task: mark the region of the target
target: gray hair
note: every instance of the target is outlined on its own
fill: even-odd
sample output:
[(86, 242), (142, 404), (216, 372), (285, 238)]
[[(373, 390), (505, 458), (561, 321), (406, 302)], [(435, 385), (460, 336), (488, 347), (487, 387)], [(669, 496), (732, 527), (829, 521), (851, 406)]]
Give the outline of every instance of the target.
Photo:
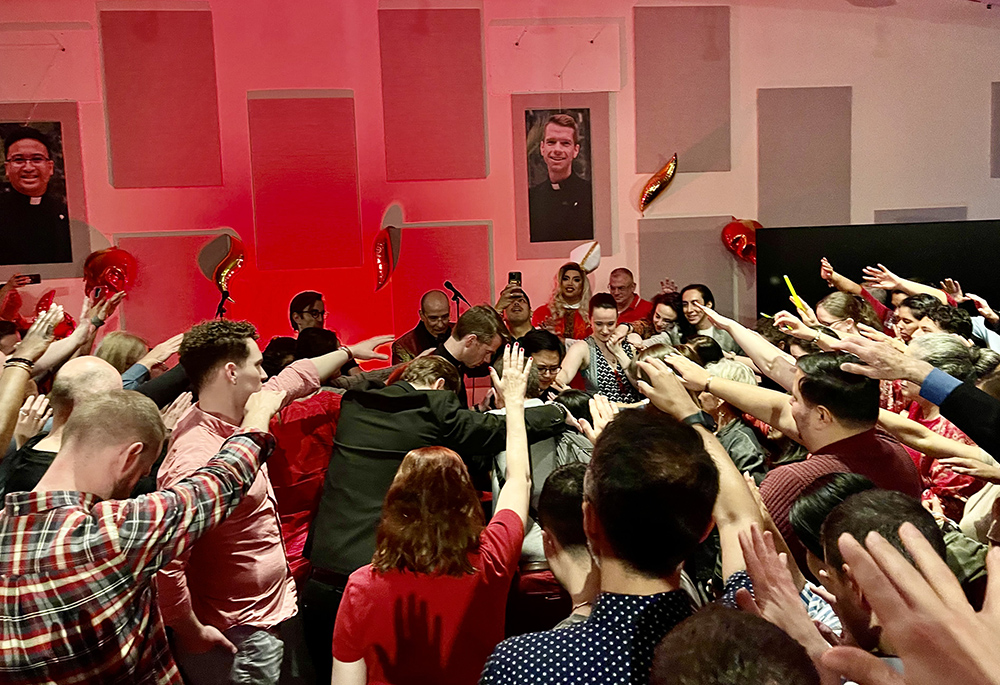
[(967, 345), (957, 336), (946, 333), (935, 333), (912, 338), (909, 348), (913, 356), (963, 381), (976, 381), (997, 367), (1000, 362), (1000, 355), (991, 350)]
[(754, 386), (758, 385), (758, 381), (751, 368), (744, 364), (735, 360), (729, 359), (723, 359), (706, 366), (705, 368), (711, 375), (729, 380)]

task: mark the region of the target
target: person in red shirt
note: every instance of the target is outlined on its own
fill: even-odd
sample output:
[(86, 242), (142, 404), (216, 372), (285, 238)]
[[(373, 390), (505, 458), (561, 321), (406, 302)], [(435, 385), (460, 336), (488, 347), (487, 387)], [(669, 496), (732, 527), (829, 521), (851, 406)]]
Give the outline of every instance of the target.
[(535, 309), (532, 318), (532, 325), (537, 328), (543, 328), (555, 334), (561, 339), (582, 340), (591, 334), (592, 330), (586, 317), (591, 293), (589, 279), (581, 266), (573, 261), (560, 266), (556, 281), (556, 286), (549, 302)]
[(333, 637), (333, 682), (346, 685), (411, 682), (444, 683), (476, 683), (493, 648), (504, 639), (505, 602), (521, 551), (531, 487), (524, 405), (527, 375), (531, 362), (516, 345), (505, 350), (502, 382), (493, 371), (494, 382), (505, 400), (507, 431), (506, 481), (498, 496), (494, 518), (484, 527), (483, 512), (467, 469), (459, 455), (444, 447), (424, 447), (407, 453), (385, 498), (373, 562), (350, 575), (338, 612)]
[(652, 304), (635, 293), (636, 285), (632, 272), (626, 268), (616, 268), (610, 273), (608, 291), (613, 297), (617, 305), (619, 323), (630, 323), (650, 318), (652, 311)]

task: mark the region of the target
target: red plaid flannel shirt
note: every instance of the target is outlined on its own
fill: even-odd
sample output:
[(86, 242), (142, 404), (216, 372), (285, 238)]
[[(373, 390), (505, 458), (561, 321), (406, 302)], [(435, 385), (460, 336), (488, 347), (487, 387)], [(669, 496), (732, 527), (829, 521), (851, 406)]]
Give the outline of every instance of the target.
[(274, 439), (266, 433), (248, 432), (233, 436), (207, 465), (173, 487), (134, 499), (101, 501), (95, 495), (69, 491), (11, 493), (0, 516), (0, 683), (181, 683), (154, 597), (153, 580), (155, 573), (191, 545), (203, 533), (222, 522), (244, 496), (262, 462), (273, 449)]

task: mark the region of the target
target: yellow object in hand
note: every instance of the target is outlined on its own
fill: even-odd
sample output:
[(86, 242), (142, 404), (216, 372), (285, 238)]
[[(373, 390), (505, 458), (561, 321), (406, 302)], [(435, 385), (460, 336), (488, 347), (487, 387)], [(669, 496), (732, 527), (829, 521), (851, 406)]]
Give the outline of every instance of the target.
[(793, 299), (795, 306), (799, 309), (805, 309), (805, 304), (797, 294), (788, 276), (784, 274), (784, 280)]

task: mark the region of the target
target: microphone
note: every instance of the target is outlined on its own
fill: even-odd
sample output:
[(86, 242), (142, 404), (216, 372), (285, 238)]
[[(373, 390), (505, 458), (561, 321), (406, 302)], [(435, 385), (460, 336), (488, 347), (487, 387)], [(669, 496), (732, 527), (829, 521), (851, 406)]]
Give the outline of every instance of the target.
[(452, 284), (450, 280), (446, 280), (444, 283), (444, 287), (451, 291), (452, 295), (452, 299), (456, 301), (460, 300), (464, 302), (467, 306), (472, 307), (471, 303), (464, 297), (456, 287)]

